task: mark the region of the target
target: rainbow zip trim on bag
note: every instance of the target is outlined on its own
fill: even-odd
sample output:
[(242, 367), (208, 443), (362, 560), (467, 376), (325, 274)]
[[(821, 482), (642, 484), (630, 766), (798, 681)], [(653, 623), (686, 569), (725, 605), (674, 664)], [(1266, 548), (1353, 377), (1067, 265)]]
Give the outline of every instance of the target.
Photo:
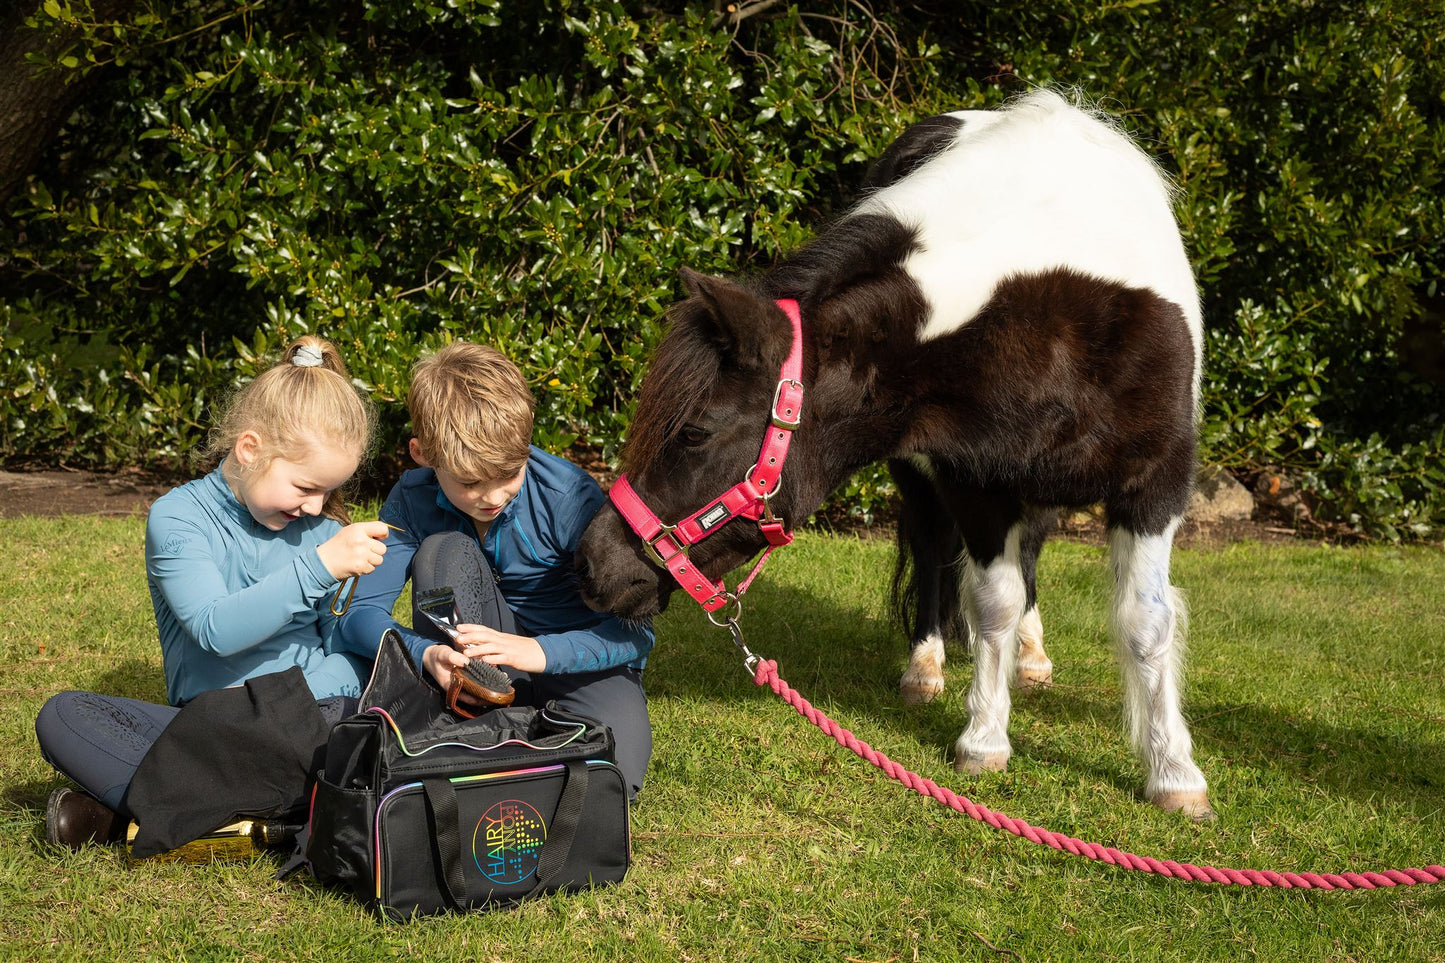
[(372, 706), (364, 711), (375, 713), (385, 719), (392, 731), (403, 753), (409, 757), (418, 757), (435, 749), (447, 747), (468, 749), (480, 753), (488, 753), (500, 748), (512, 746), (521, 746), (536, 750), (561, 748), (570, 744), (585, 734), (587, 725), (557, 719), (543, 712), (543, 717), (554, 724), (575, 726), (576, 730), (573, 735), (559, 743), (543, 746), (538, 746), (520, 739), (513, 739), (482, 747), (475, 746), (465, 742), (438, 742), (424, 749), (414, 752), (408, 748), (400, 730), (393, 718), (382, 707)]

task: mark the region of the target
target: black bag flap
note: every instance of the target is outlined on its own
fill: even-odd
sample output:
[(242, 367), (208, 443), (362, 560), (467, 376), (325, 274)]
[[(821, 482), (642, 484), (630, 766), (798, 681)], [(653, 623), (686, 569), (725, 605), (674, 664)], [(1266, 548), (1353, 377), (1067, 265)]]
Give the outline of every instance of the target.
[(394, 716), (390, 703), (420, 691), (435, 691), (417, 668), (400, 634), (391, 629), (383, 634), (374, 662), (372, 674), (361, 696), (362, 709), (372, 706), (381, 706)]
[(440, 690), (418, 670), (400, 635), (388, 630), (379, 646), (371, 677), (362, 695), (360, 705), (363, 712), (374, 707), (382, 709), (399, 732), (406, 734), (421, 733), (449, 727), (456, 722), (457, 716), (447, 709)]
[(401, 775), (448, 770), (459, 766), (477, 772), (505, 768), (524, 758), (539, 764), (570, 758), (614, 759), (612, 732), (597, 720), (557, 709), (520, 706), (492, 709), (472, 719), (463, 719), (446, 708), (440, 690), (422, 677), (399, 635), (388, 632), (381, 643), (371, 679), (363, 694), (360, 714), (337, 725), (332, 734), (324, 766), (339, 786), (384, 785)]

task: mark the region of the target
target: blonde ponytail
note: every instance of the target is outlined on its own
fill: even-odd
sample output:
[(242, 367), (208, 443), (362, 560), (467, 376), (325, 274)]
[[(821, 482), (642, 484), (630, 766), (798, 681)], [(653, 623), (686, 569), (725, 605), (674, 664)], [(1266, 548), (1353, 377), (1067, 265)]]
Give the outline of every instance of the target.
[[(262, 440), (262, 455), (254, 467), (261, 471), (277, 456), (299, 461), (317, 444), (331, 444), (361, 460), (370, 447), (375, 427), (374, 410), (351, 383), (345, 364), (335, 346), (317, 335), (304, 335), (285, 348), (281, 361), (244, 386), (223, 406), (204, 453), (217, 464), (232, 451), (240, 435), (253, 430)], [(345, 524), (350, 521), (341, 489), (329, 494), (323, 512)]]

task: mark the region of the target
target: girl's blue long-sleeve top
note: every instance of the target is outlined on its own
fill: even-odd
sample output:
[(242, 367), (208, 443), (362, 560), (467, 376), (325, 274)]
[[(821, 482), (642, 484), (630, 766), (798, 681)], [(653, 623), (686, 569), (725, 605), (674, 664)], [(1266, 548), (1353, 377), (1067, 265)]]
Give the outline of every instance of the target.
[[(583, 603), (573, 560), (583, 532), (606, 498), (597, 484), (583, 469), (533, 446), (519, 493), (488, 527), (479, 545), (498, 579), (501, 594), (513, 612), (520, 631), (535, 638), (545, 654), (548, 674), (593, 672), (623, 666), (642, 669), (655, 640), (652, 627), (593, 612)], [(412, 558), (423, 539), (438, 532), (457, 531), (478, 537), (472, 522), (449, 502), (430, 468), (408, 470), (393, 488), (380, 511), (380, 519), (403, 530), (390, 533), (381, 567), (360, 578), (350, 607), (340, 621), (340, 638), (346, 651), (374, 659), (383, 633), (391, 628), (400, 632), (419, 667), (424, 650), (435, 642), (399, 624), (392, 617), (393, 607), (410, 578)]]
[(274, 532), (260, 525), (234, 496), (219, 469), (169, 492), (154, 502), (148, 516), (145, 541), (146, 573), (160, 639), (169, 701), (178, 705), (208, 690), (234, 685), (255, 676), (300, 666), (317, 697), (360, 694), (359, 668), (353, 659), (327, 655), (336, 624), (322, 602), (337, 585), (315, 549), (341, 529), (337, 521), (323, 517), (303, 517)]

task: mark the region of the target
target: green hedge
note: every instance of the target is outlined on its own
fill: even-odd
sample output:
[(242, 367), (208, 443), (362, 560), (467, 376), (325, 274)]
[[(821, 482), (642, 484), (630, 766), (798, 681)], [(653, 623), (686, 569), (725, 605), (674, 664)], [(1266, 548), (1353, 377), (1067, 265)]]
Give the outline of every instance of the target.
[[(418, 353), (454, 336), (495, 342), (521, 363), (539, 398), (539, 442), (558, 451), (579, 440), (613, 452), (682, 265), (721, 274), (760, 270), (847, 204), (868, 162), (910, 121), (942, 109), (992, 106), (1027, 84), (1069, 84), (1113, 111), (1181, 180), (1180, 215), (1205, 295), (1209, 348), (1203, 440), (1207, 456), (1241, 473), (1286, 470), (1313, 496), (1316, 516), (1373, 536), (1432, 537), (1445, 527), (1441, 386), (1399, 349), (1403, 327), (1427, 325), (1445, 248), (1445, 123), (1445, 16), (1434, 3), (1383, 0), (1343, 14), (1327, 3), (955, 4), (874, 14), (853, 1), (770, 9), (735, 23), (717, 21), (710, 6), (522, 0), (146, 3), (124, 23), (85, 24), (88, 3), (44, 0), (32, 20), (37, 31), (82, 25), (82, 42), (60, 55), (55, 77), (98, 70), (98, 85), (1, 222), (0, 460), (179, 467), (204, 428), (207, 404), (295, 334), (314, 330), (340, 342), (357, 376), (383, 405), (383, 472), (405, 436), (404, 374)], [(889, 488), (866, 473), (844, 495), (844, 509), (874, 512)]]

